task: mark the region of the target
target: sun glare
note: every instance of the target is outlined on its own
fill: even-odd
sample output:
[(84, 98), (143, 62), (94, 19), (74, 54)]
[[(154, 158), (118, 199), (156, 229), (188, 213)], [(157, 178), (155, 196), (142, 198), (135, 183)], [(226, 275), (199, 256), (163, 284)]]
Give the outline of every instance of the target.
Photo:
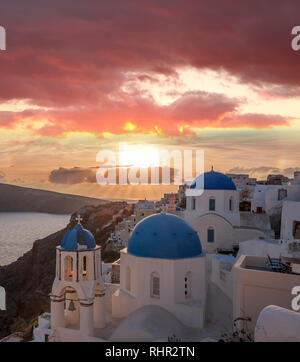
[(130, 145), (124, 144), (120, 146), (119, 153), (119, 166), (138, 167), (156, 167), (160, 165), (159, 149), (155, 147), (151, 146), (139, 145)]
[(135, 124), (134, 126), (134, 124), (130, 122), (126, 122), (123, 128), (125, 131), (133, 131), (137, 128)]

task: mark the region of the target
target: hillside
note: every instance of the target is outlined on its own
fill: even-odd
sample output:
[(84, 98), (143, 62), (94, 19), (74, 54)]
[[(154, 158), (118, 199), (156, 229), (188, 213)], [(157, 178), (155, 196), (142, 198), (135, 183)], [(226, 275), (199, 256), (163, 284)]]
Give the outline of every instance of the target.
[(99, 199), (61, 193), (43, 190), (28, 188), (6, 184), (0, 184), (0, 212), (35, 212), (59, 214), (70, 214), (84, 206), (89, 205), (98, 205), (105, 204), (107, 201)]
[[(0, 311), (0, 339), (9, 334), (11, 325), (18, 319), (24, 319), (27, 323), (33, 318), (39, 315), (43, 310), (48, 308), (50, 300), (48, 294), (50, 293), (55, 274), (55, 254), (56, 246), (59, 245), (65, 231), (75, 225), (75, 221), (76, 213), (74, 213), (67, 228), (59, 231), (43, 239), (35, 241), (32, 249), (21, 257), (15, 262), (7, 266), (0, 267), (0, 284), (6, 289), (7, 297), (7, 311)], [(117, 223), (123, 215), (129, 212), (127, 202), (109, 202), (99, 206), (90, 206), (82, 208), (78, 210), (83, 218), (82, 225), (94, 234), (97, 244), (102, 246), (102, 260), (109, 262), (119, 257), (119, 254), (105, 250), (105, 242)]]

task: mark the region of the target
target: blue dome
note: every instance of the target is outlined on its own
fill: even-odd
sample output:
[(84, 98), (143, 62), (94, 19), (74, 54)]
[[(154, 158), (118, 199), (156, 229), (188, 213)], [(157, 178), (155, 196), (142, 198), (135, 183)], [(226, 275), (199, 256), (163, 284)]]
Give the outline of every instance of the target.
[(66, 232), (63, 237), (61, 243), (61, 249), (68, 250), (77, 250), (78, 248), (78, 244), (84, 246), (88, 249), (93, 249), (96, 247), (96, 243), (94, 238), (91, 232), (83, 228), (81, 224), (77, 224), (73, 229)]
[(202, 252), (201, 244), (197, 232), (180, 217), (170, 214), (156, 214), (147, 217), (138, 223), (134, 229), (128, 241), (128, 253), (140, 257), (152, 258), (171, 259), (191, 258), (192, 257), (201, 256)]
[[(231, 179), (231, 178), (222, 173), (216, 172), (212, 170), (212, 171), (204, 173), (204, 186), (204, 190), (236, 190), (236, 187), (234, 183)], [(203, 175), (199, 175), (193, 182), (190, 187), (192, 189), (199, 189), (201, 188), (200, 177), (203, 176)]]

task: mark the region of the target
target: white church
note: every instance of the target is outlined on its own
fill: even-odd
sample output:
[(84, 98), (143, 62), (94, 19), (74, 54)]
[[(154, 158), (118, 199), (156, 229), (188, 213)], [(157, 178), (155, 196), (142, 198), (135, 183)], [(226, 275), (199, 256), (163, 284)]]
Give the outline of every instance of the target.
[[(137, 224), (129, 237), (128, 247), (120, 251), (120, 284), (103, 283), (101, 265), (101, 247), (97, 246), (93, 235), (82, 227), (78, 217), (78, 224), (71, 230), (66, 233), (56, 251), (56, 274), (51, 294), (51, 314), (46, 313), (39, 318), (39, 327), (34, 330), (35, 341), (168, 341), (172, 335), (183, 341), (197, 341), (206, 337), (205, 331), (207, 314), (224, 314), (222, 308), (228, 301), (226, 296), (208, 294), (210, 264), (212, 259), (207, 257), (220, 248), (231, 248), (241, 241), (271, 235), (271, 229), (264, 215), (257, 215), (263, 219), (255, 219), (256, 214), (243, 216), (239, 211), (239, 195), (233, 182), (226, 175), (213, 171), (204, 173), (204, 191), (200, 196), (187, 196), (187, 208), (182, 217), (163, 212), (146, 217)], [(191, 189), (201, 187), (198, 178), (191, 184)]]
[(255, 214), (247, 212), (239, 212), (239, 192), (231, 178), (222, 173), (216, 172), (212, 169), (211, 171), (197, 177), (189, 188), (203, 190), (205, 191), (198, 196), (187, 196), (187, 204), (184, 216), (185, 220), (198, 232), (204, 250), (209, 253), (214, 253), (219, 249), (232, 249), (233, 246), (238, 246), (240, 242), (251, 239), (261, 237), (267, 237), (271, 238), (273, 234), (268, 216), (263, 214)]
[[(97, 246), (91, 233), (83, 228), (79, 222), (74, 228), (66, 233), (56, 251), (56, 274), (51, 294), (51, 316), (46, 316), (46, 321), (40, 316), (40, 325), (35, 332), (36, 337), (41, 337), (51, 341), (102, 341), (109, 324), (117, 320), (122, 322), (111, 335), (113, 340), (117, 335), (121, 339), (131, 333), (133, 339), (152, 340), (148, 329), (152, 324), (139, 319), (152, 316), (154, 323), (162, 331), (167, 330), (168, 335), (179, 334), (184, 326), (201, 329), (204, 325), (204, 320), (206, 297), (205, 256), (197, 233), (180, 217), (164, 213), (150, 216), (138, 223), (132, 233), (128, 243), (128, 248), (121, 251), (120, 270), (120, 285), (112, 294), (111, 285), (104, 285), (101, 274), (101, 248)], [(133, 326), (124, 329), (128, 315)], [(136, 312), (136, 321), (133, 320)]]
[(120, 267), (120, 288), (112, 297), (112, 314), (116, 317), (125, 317), (136, 310), (147, 305), (158, 306), (168, 311), (178, 318), (184, 325), (196, 328), (202, 328), (204, 324), (204, 314), (206, 297), (205, 258), (197, 232), (190, 227), (183, 219), (171, 214), (162, 213), (148, 217), (138, 224), (132, 233), (128, 245), (128, 249), (121, 250)]

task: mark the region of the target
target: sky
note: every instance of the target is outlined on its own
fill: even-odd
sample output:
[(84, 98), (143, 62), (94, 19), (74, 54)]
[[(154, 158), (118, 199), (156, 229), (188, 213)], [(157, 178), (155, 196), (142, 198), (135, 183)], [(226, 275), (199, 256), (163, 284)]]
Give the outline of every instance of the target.
[(300, 130), (300, 53), (291, 48), (292, 28), (299, 24), (300, 4), (298, 0), (249, 1), (149, 0), (80, 1), (56, 0), (45, 2), (30, 0), (23, 2), (12, 0), (1, 5), (0, 25), (5, 27), (7, 38), (6, 50), (0, 52), (0, 182), (105, 198), (156, 198), (169, 187), (100, 186), (95, 181), (94, 172), (100, 166), (96, 159), (98, 152), (105, 149), (116, 150), (120, 143), (126, 143), (137, 157), (123, 160), (124, 164), (148, 166), (158, 150), (203, 150), (205, 155), (205, 170), (213, 169), (223, 172), (247, 173), (254, 177), (263, 178), (270, 173), (284, 173), (290, 177), (300, 166), (299, 134)]

